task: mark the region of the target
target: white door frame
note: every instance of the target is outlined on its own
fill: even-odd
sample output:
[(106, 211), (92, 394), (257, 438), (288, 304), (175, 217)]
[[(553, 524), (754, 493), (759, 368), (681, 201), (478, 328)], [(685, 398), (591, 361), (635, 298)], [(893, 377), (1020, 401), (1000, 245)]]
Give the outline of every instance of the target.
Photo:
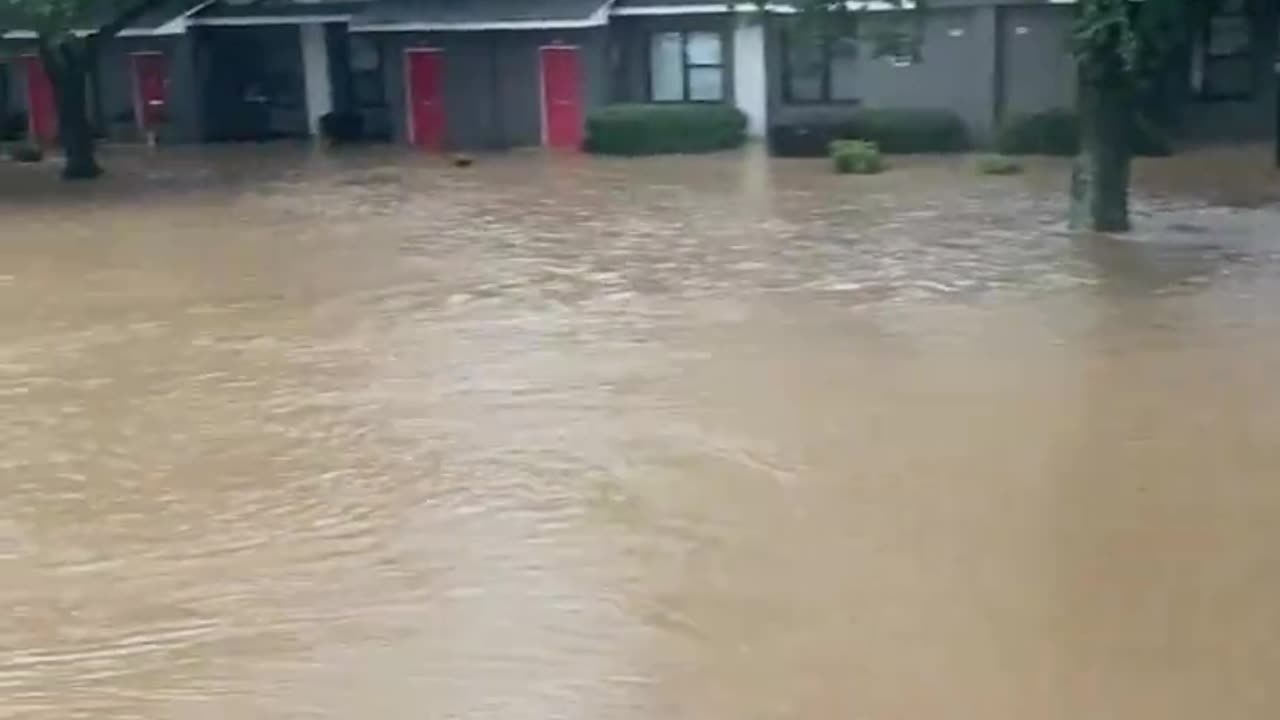
[[(403, 50), (403, 87), (404, 85), (406, 136), (410, 145), (417, 145), (416, 131), (414, 119), (414, 101), (411, 82), (412, 76), (410, 55), (420, 53), (444, 53), (444, 49), (436, 47), (408, 47)], [(443, 85), (443, 59), (441, 65), (442, 71), (440, 80)]]
[(144, 112), (137, 60), (138, 56), (164, 56), (163, 51), (137, 51), (129, 53), (131, 86), (135, 121), (135, 126), (140, 133), (146, 133), (147, 129), (144, 123)]
[[(549, 125), (548, 108), (546, 102), (546, 80), (544, 58), (543, 52), (547, 50), (571, 50), (577, 53), (579, 71), (581, 71), (581, 48), (577, 45), (556, 44), (554, 45), (543, 45), (538, 47), (539, 69), (539, 98), (541, 121), (541, 142), (544, 147), (549, 146), (548, 137)], [(580, 91), (579, 96), (580, 107), (585, 102)]]

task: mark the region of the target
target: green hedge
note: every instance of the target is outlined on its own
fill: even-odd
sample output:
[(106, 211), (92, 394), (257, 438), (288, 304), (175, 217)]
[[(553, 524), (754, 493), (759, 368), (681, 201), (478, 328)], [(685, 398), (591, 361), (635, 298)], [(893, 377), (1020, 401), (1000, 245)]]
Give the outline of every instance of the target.
[(741, 146), (745, 140), (746, 116), (733, 106), (718, 104), (653, 104), (649, 105), (613, 105), (594, 112), (587, 118), (585, 149), (593, 153), (620, 155), (645, 155), (707, 152)]
[[(1005, 123), (998, 133), (997, 146), (1001, 153), (1013, 155), (1025, 155), (1029, 154), (1067, 156), (1073, 155), (1079, 150), (1079, 120), (1075, 112), (1067, 109), (1053, 109), (1042, 112), (1015, 116)], [(1131, 139), (1133, 153), (1142, 156), (1166, 156), (1172, 154), (1172, 143), (1166, 131), (1141, 116), (1135, 122)]]
[(888, 153), (939, 153), (964, 151), (970, 147), (968, 131), (964, 121), (952, 111), (940, 109), (895, 108), (871, 108), (856, 111), (840, 131), (843, 138), (863, 140), (875, 143), (881, 151)]

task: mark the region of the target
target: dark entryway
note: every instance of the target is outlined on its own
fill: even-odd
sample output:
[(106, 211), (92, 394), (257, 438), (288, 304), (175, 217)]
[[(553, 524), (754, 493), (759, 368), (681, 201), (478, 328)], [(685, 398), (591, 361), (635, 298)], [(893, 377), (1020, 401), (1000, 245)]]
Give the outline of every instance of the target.
[(213, 141), (251, 141), (303, 137), (309, 135), (300, 37), (297, 25), (275, 27), (215, 28), (203, 30), (199, 39), (199, 72), (203, 79), (206, 139)]

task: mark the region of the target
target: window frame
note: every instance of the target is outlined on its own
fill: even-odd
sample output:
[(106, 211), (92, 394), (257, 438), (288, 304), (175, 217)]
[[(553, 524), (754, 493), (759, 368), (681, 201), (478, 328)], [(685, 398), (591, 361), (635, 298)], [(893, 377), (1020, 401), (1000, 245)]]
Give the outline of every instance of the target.
[[(785, 103), (793, 105), (858, 105), (863, 101), (858, 97), (837, 99), (832, 96), (832, 46), (838, 38), (825, 37), (821, 39), (818, 51), (821, 55), (821, 78), (819, 98), (815, 99), (796, 98), (792, 90), (792, 75), (793, 71), (792, 54), (795, 33), (791, 30), (784, 30), (781, 37), (782, 71), (782, 98)], [(848, 36), (848, 39), (858, 42), (857, 36)]]
[[(718, 30), (684, 29), (680, 30), (655, 30), (647, 33), (646, 56), (646, 97), (648, 102), (658, 104), (684, 104), (688, 103), (707, 104), (721, 104), (729, 102), (726, 72), (727, 66), (725, 57), (726, 43), (725, 32)], [(653, 82), (654, 39), (663, 35), (680, 35), (681, 88), (681, 99), (655, 99)], [(711, 67), (720, 71), (720, 99), (691, 99), (690, 69), (705, 69)], [(715, 35), (719, 46), (719, 62), (714, 64), (708, 63), (691, 63), (689, 59), (689, 35)]]
[[(1254, 56), (1255, 42), (1254, 27), (1247, 3), (1240, 1), (1237, 8), (1225, 10), (1220, 7), (1206, 14), (1200, 40), (1200, 99), (1209, 102), (1235, 102), (1252, 100), (1258, 95), (1258, 74)], [(1215, 19), (1239, 19), (1245, 25), (1246, 41), (1242, 48), (1232, 52), (1213, 53), (1213, 32)], [(1246, 89), (1234, 92), (1213, 90), (1210, 67), (1216, 64), (1242, 63), (1246, 70)]]

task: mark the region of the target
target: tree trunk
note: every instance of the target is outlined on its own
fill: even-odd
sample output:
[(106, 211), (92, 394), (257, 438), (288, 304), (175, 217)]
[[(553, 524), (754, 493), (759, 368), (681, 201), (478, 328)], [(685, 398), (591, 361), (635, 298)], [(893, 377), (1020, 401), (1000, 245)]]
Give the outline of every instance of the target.
[(1081, 80), (1079, 94), (1080, 150), (1074, 162), (1071, 184), (1069, 220), (1071, 228), (1100, 232), (1123, 232), (1130, 229), (1128, 199), (1131, 159), (1131, 137), (1134, 120), (1134, 100), (1131, 88), (1124, 81)]
[(72, 45), (78, 40), (65, 40), (41, 53), (55, 91), (58, 119), (59, 140), (65, 155), (65, 163), (62, 175), (65, 180), (80, 180), (98, 178), (103, 172), (95, 158), (95, 144), (87, 99), (90, 52), (88, 48)]

